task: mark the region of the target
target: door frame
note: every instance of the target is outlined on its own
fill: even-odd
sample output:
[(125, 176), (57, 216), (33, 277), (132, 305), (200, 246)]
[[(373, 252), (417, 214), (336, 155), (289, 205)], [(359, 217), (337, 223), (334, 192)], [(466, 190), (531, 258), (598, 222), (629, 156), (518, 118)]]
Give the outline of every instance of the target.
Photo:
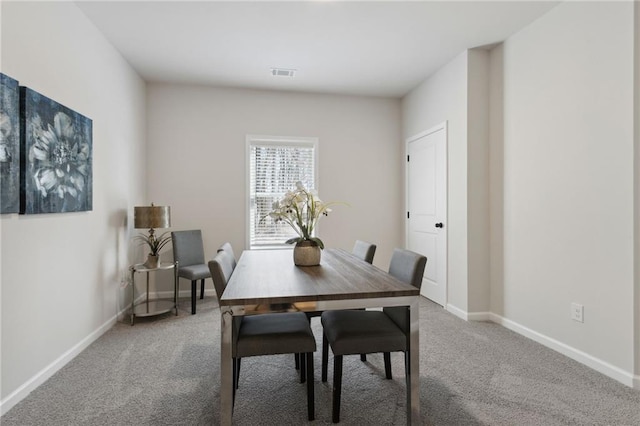
[[(407, 212), (409, 212), (409, 161), (407, 161), (409, 154), (409, 144), (419, 139), (441, 130), (444, 130), (445, 134), (445, 195), (444, 193), (446, 209), (445, 226), (443, 230), (445, 232), (446, 250), (445, 269), (446, 273), (445, 294), (443, 308), (447, 311), (448, 299), (448, 280), (449, 276), (448, 271), (449, 258), (448, 253), (448, 230), (449, 224), (448, 217), (449, 211), (448, 198), (449, 169), (448, 161), (449, 157), (448, 152), (448, 121), (444, 121), (419, 133), (405, 139), (404, 153), (405, 183), (405, 201), (404, 220), (405, 236), (404, 247), (408, 250), (409, 236), (409, 218), (407, 218)], [(428, 266), (429, 260), (426, 261)]]

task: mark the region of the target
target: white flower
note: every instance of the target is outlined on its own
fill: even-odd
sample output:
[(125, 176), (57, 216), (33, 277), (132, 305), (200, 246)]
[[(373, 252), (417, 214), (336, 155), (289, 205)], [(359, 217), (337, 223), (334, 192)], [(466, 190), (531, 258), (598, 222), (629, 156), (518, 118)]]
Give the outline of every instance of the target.
[(320, 238), (314, 236), (314, 230), (320, 216), (326, 216), (331, 210), (329, 206), (336, 203), (325, 203), (320, 200), (315, 189), (307, 190), (302, 183), (303, 182), (297, 181), (295, 190), (287, 192), (282, 199), (275, 201), (272, 205), (272, 211), (266, 215), (276, 222), (283, 221), (290, 225), (296, 232), (299, 236), (289, 239), (286, 243), (290, 244), (307, 240), (315, 242), (320, 248), (324, 248), (324, 244)]

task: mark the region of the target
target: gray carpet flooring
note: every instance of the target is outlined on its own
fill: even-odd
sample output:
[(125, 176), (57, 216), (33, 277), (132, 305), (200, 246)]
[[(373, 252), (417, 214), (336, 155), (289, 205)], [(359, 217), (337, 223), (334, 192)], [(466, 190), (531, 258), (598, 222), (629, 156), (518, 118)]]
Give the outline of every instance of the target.
[[(566, 357), (495, 324), (462, 321), (425, 299), (421, 303), (420, 322), (420, 389), (422, 425), (640, 425), (640, 392), (629, 388)], [(127, 321), (119, 323), (1, 418), (2, 426), (73, 425), (219, 425), (219, 311), (214, 296), (198, 302), (198, 315), (190, 316), (188, 300), (182, 301), (180, 314), (138, 320), (132, 328)], [(307, 425), (305, 387), (298, 381), (292, 355), (244, 359), (234, 413), (234, 425)], [(385, 380), (382, 355), (368, 356), (368, 363), (362, 363), (357, 356), (345, 357), (341, 421), (342, 425), (405, 425), (405, 393), (403, 359), (402, 354), (392, 354), (394, 380)], [(329, 383), (320, 383), (321, 326), (317, 317), (311, 321), (319, 344), (315, 357), (316, 399), (316, 425), (331, 424), (331, 361), (329, 367)]]

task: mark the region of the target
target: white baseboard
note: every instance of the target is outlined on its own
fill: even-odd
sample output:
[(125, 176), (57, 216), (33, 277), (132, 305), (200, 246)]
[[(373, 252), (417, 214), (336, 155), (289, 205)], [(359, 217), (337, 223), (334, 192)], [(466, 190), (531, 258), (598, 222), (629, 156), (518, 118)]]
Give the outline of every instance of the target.
[(21, 401), (34, 390), (57, 372), (112, 327), (120, 316), (124, 314), (128, 308), (126, 308), (111, 318), (50, 364), (41, 370), (26, 382), (0, 402), (0, 417)]
[(446, 310), (450, 312), (456, 316), (466, 321), (490, 321), (491, 316), (491, 312), (467, 312), (451, 304), (447, 304)]
[(628, 386), (633, 388), (640, 389), (640, 377), (615, 366), (575, 348), (531, 329), (499, 315), (491, 313), (490, 320), (537, 342), (562, 354)]
[(460, 309), (453, 305), (449, 304), (446, 305), (446, 310), (456, 316), (466, 321), (468, 321), (469, 320), (467, 312), (461, 309)]
[[(4, 399), (0, 401), (0, 417), (21, 401), (30, 393), (52, 376), (111, 328), (118, 320), (123, 320), (130, 310), (131, 305), (125, 304), (123, 309), (70, 349), (49, 365), (44, 368)], [(164, 291), (166, 292), (149, 293), (150, 299), (163, 298), (169, 299), (173, 297), (173, 291)], [(179, 292), (179, 297), (191, 297), (191, 290)], [(138, 303), (146, 299), (146, 293), (142, 293), (136, 298), (135, 303)], [(205, 296), (215, 296), (215, 289), (209, 290), (205, 289)]]
[(469, 322), (470, 321), (479, 321), (477, 322), (486, 321), (491, 321), (491, 317), (492, 313), (490, 312), (471, 312), (467, 314)]
[(640, 376), (624, 370), (586, 353), (510, 320), (499, 315), (489, 312), (467, 312), (453, 305), (448, 304), (445, 309), (454, 315), (466, 321), (490, 321), (503, 326), (560, 353), (628, 386), (636, 389), (640, 389)]

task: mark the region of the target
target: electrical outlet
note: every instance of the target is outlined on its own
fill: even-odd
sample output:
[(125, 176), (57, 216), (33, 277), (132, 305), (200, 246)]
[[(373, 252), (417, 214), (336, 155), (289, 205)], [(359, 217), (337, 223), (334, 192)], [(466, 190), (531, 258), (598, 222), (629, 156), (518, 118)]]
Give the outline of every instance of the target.
[(571, 318), (575, 321), (583, 323), (584, 321), (584, 306), (580, 304), (576, 303), (572, 303), (571, 306)]

